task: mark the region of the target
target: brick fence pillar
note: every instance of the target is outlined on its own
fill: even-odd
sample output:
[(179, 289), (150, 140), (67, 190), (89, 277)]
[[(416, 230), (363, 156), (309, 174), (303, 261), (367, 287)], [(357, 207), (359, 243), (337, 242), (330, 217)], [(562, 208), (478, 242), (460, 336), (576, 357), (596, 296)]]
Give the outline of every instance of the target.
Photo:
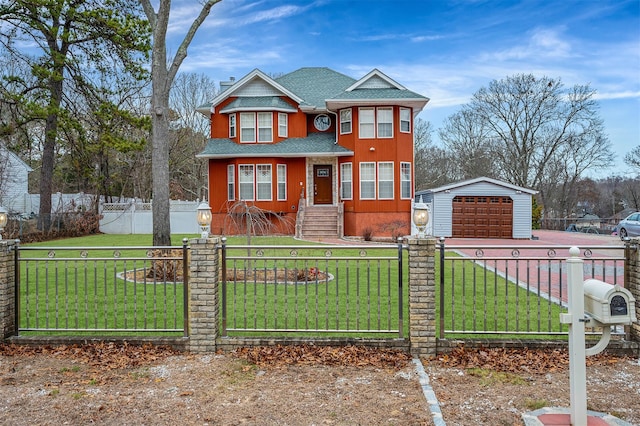
[(15, 289), (15, 250), (16, 244), (15, 240), (0, 240), (0, 331), (2, 340), (17, 334), (17, 325), (15, 322), (15, 304), (16, 300)]
[(640, 239), (635, 239), (625, 244), (625, 286), (632, 294), (635, 299), (635, 303), (637, 322), (630, 327), (631, 340), (640, 342)]
[(189, 294), (189, 301), (188, 318), (184, 319), (189, 322), (189, 351), (194, 352), (212, 352), (216, 350), (216, 339), (218, 335), (219, 315), (219, 299), (218, 282), (219, 273), (218, 238), (199, 238), (190, 240)]
[(412, 236), (408, 238), (409, 254), (409, 328), (410, 350), (412, 355), (430, 357), (436, 356), (436, 304), (435, 291), (436, 287), (435, 272), (435, 256), (436, 238), (420, 238)]

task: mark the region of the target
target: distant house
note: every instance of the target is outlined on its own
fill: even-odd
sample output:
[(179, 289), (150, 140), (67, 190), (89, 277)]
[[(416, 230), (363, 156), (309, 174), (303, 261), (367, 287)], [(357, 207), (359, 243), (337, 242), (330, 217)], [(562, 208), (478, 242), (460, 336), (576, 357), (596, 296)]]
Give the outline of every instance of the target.
[[(209, 202), (213, 213), (212, 232), (222, 232), (229, 207), (240, 200), (282, 217), (288, 217), (292, 226), (281, 231), (305, 236), (321, 236), (362, 235), (369, 232), (380, 236), (409, 231), (411, 206), (414, 185), (413, 140), (414, 119), (430, 99), (406, 88), (376, 69), (358, 80), (327, 68), (302, 68), (275, 79), (256, 69), (240, 79), (221, 83), (222, 92), (209, 103), (197, 109), (211, 119), (211, 139), (198, 157), (208, 160)], [(228, 233), (234, 233), (233, 229), (223, 229)]]
[(27, 213), (29, 201), (28, 198), (28, 174), (34, 170), (18, 156), (3, 146), (0, 146), (0, 204), (10, 212)]
[(537, 191), (521, 187), (497, 180), (485, 177), (463, 181), (416, 193), (416, 200), (421, 201), (429, 205), (431, 210), (430, 231), (432, 235), (439, 237), (468, 238), (485, 238), (530, 239), (532, 235), (532, 197)]

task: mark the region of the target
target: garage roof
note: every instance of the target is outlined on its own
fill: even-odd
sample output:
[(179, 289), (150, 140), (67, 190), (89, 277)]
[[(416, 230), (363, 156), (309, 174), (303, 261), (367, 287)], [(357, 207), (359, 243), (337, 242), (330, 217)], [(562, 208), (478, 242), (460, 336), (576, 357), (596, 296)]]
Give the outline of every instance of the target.
[(519, 191), (533, 195), (537, 194), (539, 191), (534, 190), (522, 187), (498, 180), (486, 177), (480, 177), (476, 178), (459, 182), (424, 191), (420, 191), (416, 192), (416, 197), (422, 193), (436, 193), (445, 191), (449, 190), (458, 189), (465, 186), (473, 185), (480, 182), (485, 182), (511, 189), (515, 191)]

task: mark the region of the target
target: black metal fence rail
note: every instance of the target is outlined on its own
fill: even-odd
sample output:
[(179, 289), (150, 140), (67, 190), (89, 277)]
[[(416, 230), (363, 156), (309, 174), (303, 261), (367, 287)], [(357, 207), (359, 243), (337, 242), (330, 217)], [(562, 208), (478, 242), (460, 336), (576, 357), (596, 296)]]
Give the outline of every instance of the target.
[[(439, 244), (440, 253), (439, 266), (439, 336), (444, 338), (446, 334), (457, 335), (566, 335), (567, 327), (559, 323), (559, 314), (566, 309), (567, 294), (566, 260), (570, 246), (503, 245), (499, 246), (477, 245), (446, 245), (442, 239)], [(584, 278), (594, 278), (613, 284), (624, 285), (624, 246), (592, 246), (581, 248), (581, 256), (584, 260)]]
[(15, 250), (16, 276), (16, 320), (19, 332), (76, 332), (135, 333), (187, 333), (186, 315), (188, 306), (187, 290), (188, 282), (187, 240), (183, 240), (183, 246), (141, 247), (50, 247), (20, 246)]
[(229, 246), (222, 242), (222, 335), (226, 336), (229, 332), (243, 334), (268, 333), (339, 334), (343, 335), (377, 333), (402, 337), (404, 317), (403, 288), (403, 245), (329, 246), (252, 246), (240, 245)]

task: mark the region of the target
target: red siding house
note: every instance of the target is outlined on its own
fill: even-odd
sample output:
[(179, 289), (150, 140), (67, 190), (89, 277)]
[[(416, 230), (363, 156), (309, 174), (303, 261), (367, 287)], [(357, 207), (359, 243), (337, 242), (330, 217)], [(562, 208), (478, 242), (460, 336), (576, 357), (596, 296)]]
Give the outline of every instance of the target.
[(233, 234), (242, 231), (230, 225), (228, 210), (237, 202), (262, 209), (268, 216), (288, 219), (273, 221), (280, 226), (277, 232), (306, 237), (363, 236), (370, 234), (377, 236), (401, 235), (409, 232), (411, 204), (414, 187), (413, 127), (415, 118), (430, 99), (407, 89), (376, 69), (357, 80), (327, 68), (302, 68), (277, 78), (272, 78), (256, 69), (237, 81), (222, 82), (220, 94), (209, 104), (197, 109), (211, 119), (211, 139), (198, 157), (208, 159), (209, 202), (213, 216), (211, 229), (213, 233)]

